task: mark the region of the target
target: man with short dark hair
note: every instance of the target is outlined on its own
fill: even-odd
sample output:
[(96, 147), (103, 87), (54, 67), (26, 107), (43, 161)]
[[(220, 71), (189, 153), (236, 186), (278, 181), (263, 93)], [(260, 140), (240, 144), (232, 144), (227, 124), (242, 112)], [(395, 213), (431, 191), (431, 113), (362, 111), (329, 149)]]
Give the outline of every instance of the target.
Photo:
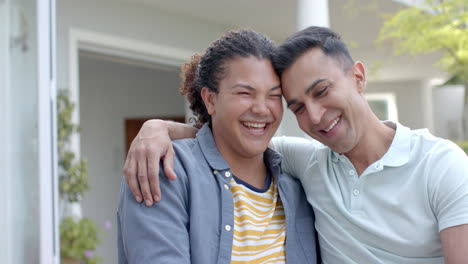
[[(280, 45), (274, 62), (277, 73), (281, 76), (283, 94), (290, 110), (294, 112), (301, 129), (321, 144), (302, 139), (282, 137), (273, 139), (274, 148), (283, 155), (282, 169), (300, 179), (316, 215), (316, 223), (323, 263), (459, 263), (468, 263), (468, 159), (465, 153), (452, 142), (432, 136), (427, 130), (412, 130), (398, 123), (381, 122), (372, 111), (364, 96), (366, 77), (364, 65), (360, 62), (354, 62), (346, 47), (337, 34), (327, 28), (310, 27), (293, 35)], [(131, 152), (127, 160), (126, 178), (135, 178), (139, 173), (132, 169), (135, 153)], [(155, 143), (150, 140), (137, 140), (133, 144), (140, 146)], [(151, 123), (143, 129), (151, 134)], [(157, 142), (167, 148), (168, 142)], [(166, 124), (174, 129), (174, 124)], [(146, 198), (148, 190), (143, 190)]]

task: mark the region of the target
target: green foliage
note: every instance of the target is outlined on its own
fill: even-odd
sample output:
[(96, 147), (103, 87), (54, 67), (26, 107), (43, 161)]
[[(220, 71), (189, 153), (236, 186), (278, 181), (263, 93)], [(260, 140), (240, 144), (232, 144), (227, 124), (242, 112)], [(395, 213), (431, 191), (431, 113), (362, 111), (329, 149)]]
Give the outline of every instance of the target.
[(61, 244), (60, 248), (61, 258), (66, 258), (79, 259), (83, 261), (82, 263), (91, 264), (96, 264), (101, 262), (100, 258), (94, 255), (94, 253), (99, 243), (99, 231), (95, 223), (86, 217), (76, 222), (72, 217), (67, 217), (62, 220), (60, 227), (60, 234)]
[(468, 155), (468, 141), (459, 141), (461, 142), (456, 142), (460, 147), (461, 148), (464, 150), (467, 155)]
[(61, 174), (59, 182), (59, 188), (62, 199), (66, 193), (68, 201), (73, 202), (79, 201), (80, 198), (83, 192), (89, 189), (88, 180), (87, 166), (87, 161), (83, 159), (75, 162), (75, 153), (65, 151), (60, 153), (60, 157), (59, 164), (63, 170), (63, 174)]
[(71, 134), (78, 132), (78, 126), (71, 122), (73, 113), (75, 106), (70, 100), (66, 91), (60, 90), (57, 97), (58, 107), (58, 139), (59, 161), (59, 189), (61, 198), (66, 198), (71, 202), (79, 201), (82, 194), (89, 189), (88, 180), (87, 161), (83, 159), (77, 160), (74, 153), (66, 150), (67, 144), (70, 140)]
[(58, 123), (58, 142), (59, 148), (64, 148), (66, 143), (70, 140), (70, 137), (73, 133), (78, 131), (78, 126), (71, 122), (73, 113), (75, 106), (75, 104), (70, 101), (68, 93), (66, 90), (59, 90), (57, 97), (58, 117), (57, 115)]
[[(77, 159), (75, 153), (68, 151), (67, 148), (72, 134), (78, 132), (78, 126), (72, 123), (72, 117), (75, 106), (70, 100), (66, 91), (60, 90), (57, 96), (58, 118), (58, 141), (59, 163), (59, 189), (61, 198), (69, 202), (78, 202), (81, 198), (84, 192), (89, 189), (88, 178), (88, 165), (86, 160), (82, 159)], [(93, 221), (87, 218), (76, 221), (70, 217), (65, 217), (60, 224), (60, 249), (62, 258), (67, 258), (81, 260), (81, 263), (92, 264), (96, 264), (100, 262), (100, 258), (93, 255), (99, 242), (99, 236), (98, 229)]]
[(465, 83), (468, 83), (468, 6), (466, 0), (426, 0), (422, 6), (416, 7), (411, 7), (401, 10), (388, 19), (385, 23), (379, 34), (378, 42), (382, 43), (386, 41), (390, 41), (398, 54), (407, 53), (415, 55), (438, 51), (442, 53), (439, 63), (447, 72), (457, 77)]

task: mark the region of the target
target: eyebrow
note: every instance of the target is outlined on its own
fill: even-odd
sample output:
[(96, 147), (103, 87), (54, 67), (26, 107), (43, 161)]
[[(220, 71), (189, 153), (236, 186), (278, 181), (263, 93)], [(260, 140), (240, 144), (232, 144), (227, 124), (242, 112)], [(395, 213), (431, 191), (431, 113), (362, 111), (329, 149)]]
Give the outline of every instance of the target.
[[(249, 90), (255, 90), (255, 88), (249, 85), (243, 84), (236, 84), (230, 88), (233, 89), (237, 87), (241, 87)], [(280, 89), (281, 87), (281, 85), (277, 85), (273, 87), (270, 90), (270, 91)]]
[(315, 81), (306, 89), (305, 94), (308, 94), (320, 83), (327, 80), (326, 78), (322, 78), (320, 79), (319, 79)]
[[(322, 78), (315, 81), (305, 90), (305, 94), (309, 94), (318, 84), (324, 81), (325, 81), (329, 80), (325, 78)], [(291, 106), (292, 105), (298, 103), (298, 100), (296, 99), (291, 99), (291, 100), (287, 102), (287, 107)]]

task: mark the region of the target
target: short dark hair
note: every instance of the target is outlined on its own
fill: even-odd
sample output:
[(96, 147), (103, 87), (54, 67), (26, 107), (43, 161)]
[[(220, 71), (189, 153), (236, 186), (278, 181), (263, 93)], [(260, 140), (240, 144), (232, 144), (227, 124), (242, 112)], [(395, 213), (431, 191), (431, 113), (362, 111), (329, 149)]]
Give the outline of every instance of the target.
[(206, 87), (211, 91), (218, 93), (220, 80), (225, 77), (226, 72), (226, 68), (228, 61), (238, 57), (248, 57), (253, 56), (259, 59), (267, 59), (271, 61), (276, 50), (275, 43), (267, 37), (255, 31), (248, 29), (241, 29), (243, 30), (229, 31), (220, 38), (212, 42), (206, 50), (204, 54), (196, 54), (192, 56), (191, 60), (183, 65), (181, 74), (182, 80), (180, 87), (180, 93), (187, 97), (190, 104), (190, 108), (196, 116), (196, 127), (200, 127), (205, 123), (211, 121), (211, 117), (208, 113), (205, 105), (201, 97), (201, 88)]
[(335, 58), (342, 66), (345, 71), (351, 68), (354, 62), (347, 48), (345, 43), (341, 41), (341, 37), (336, 33), (329, 29), (324, 27), (311, 26), (294, 34), (287, 39), (280, 45), (274, 58), (274, 66), (278, 75), (280, 75), (287, 69), (303, 54), (313, 48), (319, 47), (326, 55)]

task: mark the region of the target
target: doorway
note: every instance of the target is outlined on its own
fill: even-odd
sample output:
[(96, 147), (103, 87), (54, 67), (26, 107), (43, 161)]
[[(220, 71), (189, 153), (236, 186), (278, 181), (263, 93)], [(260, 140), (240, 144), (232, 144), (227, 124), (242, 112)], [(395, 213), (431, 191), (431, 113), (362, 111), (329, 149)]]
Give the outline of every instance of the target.
[(83, 216), (93, 220), (103, 229), (105, 223), (111, 223), (113, 228), (105, 231), (102, 241), (96, 253), (104, 259), (103, 264), (117, 263), (117, 250), (116, 243), (117, 239), (116, 216), (120, 186), (123, 175), (123, 166), (126, 155), (126, 135), (125, 120), (131, 120), (144, 118), (148, 119), (155, 116), (164, 117), (185, 117), (185, 99), (178, 94), (178, 87), (180, 80), (178, 67), (174, 67), (154, 64), (91, 52), (80, 51), (79, 56), (79, 79), (80, 87), (79, 91), (80, 141), (81, 156), (88, 160), (88, 169), (90, 189), (84, 196), (82, 202)]
[(125, 122), (125, 133), (126, 149), (125, 153), (128, 153), (131, 143), (138, 133), (145, 122), (151, 119), (155, 119), (168, 120), (183, 123), (185, 123), (185, 117), (183, 116), (163, 117), (159, 116), (155, 116), (150, 118), (146, 117), (141, 118), (134, 118), (126, 119)]

